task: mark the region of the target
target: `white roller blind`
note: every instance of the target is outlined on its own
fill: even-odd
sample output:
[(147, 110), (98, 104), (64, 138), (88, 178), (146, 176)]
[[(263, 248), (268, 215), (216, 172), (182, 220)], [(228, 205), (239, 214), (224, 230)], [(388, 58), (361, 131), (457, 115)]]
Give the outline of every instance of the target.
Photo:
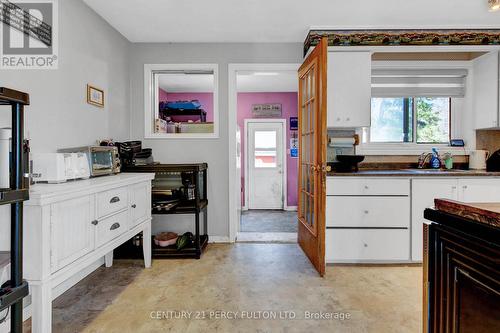
[(467, 69), (372, 69), (372, 97), (404, 97), (408, 96), (441, 97), (464, 97), (466, 88), (466, 78), (468, 73)]

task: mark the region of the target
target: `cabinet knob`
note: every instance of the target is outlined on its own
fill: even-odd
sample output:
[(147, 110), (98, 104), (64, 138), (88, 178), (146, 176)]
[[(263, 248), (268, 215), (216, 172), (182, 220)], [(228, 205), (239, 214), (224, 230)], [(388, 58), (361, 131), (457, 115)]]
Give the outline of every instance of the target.
[(96, 225), (98, 225), (99, 221), (98, 223), (98, 220), (93, 220), (91, 223), (91, 224)]
[(367, 210), (365, 210), (364, 213), (367, 214), (370, 212)]
[(452, 186), (452, 189), (456, 190), (454, 189), (458, 188), (456, 186)]
[(117, 196), (114, 197), (110, 199), (110, 203), (116, 203), (120, 201), (120, 198)]
[(465, 185), (461, 188), (466, 189), (468, 188), (467, 185)]
[(110, 228), (110, 230), (115, 230), (119, 228), (120, 228), (120, 224), (118, 223), (114, 223)]
[(131, 207), (135, 209), (137, 207), (136, 204), (132, 204)]
[(369, 188), (366, 184), (364, 187), (365, 189), (369, 189)]
[(347, 116), (346, 121), (350, 121), (350, 118), (348, 117)]
[(340, 121), (342, 119), (339, 117), (335, 120)]
[(368, 247), (368, 246), (365, 242), (364, 245), (363, 243), (364, 247)]

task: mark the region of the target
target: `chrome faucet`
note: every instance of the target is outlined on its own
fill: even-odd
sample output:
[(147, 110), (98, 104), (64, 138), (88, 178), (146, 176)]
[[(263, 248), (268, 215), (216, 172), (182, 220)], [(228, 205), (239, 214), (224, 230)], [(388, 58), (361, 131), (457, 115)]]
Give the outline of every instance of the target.
[(431, 153), (423, 153), (419, 156), (418, 163), (418, 167), (419, 169), (423, 169), (424, 168), (426, 163), (429, 161), (433, 154)]

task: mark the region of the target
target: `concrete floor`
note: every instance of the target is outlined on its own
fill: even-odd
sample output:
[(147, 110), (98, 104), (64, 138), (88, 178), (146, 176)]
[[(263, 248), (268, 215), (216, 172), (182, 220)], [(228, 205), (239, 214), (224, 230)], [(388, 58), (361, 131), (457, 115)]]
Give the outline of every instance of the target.
[(267, 210), (248, 210), (246, 211), (242, 211), (241, 220), (241, 225), (240, 232), (258, 232), (262, 233), (267, 232), (280, 232), (293, 233), (298, 231), (297, 211)]
[[(234, 245), (224, 244), (211, 244), (201, 260), (155, 260), (151, 269), (143, 269), (140, 261), (115, 261), (115, 265), (110, 269), (101, 268), (54, 301), (53, 332), (232, 332), (382, 332), (386, 333), (421, 332), (421, 267), (392, 267), (328, 266), (326, 278), (320, 278), (311, 266), (297, 244), (238, 244)], [(225, 319), (217, 318), (228, 311), (234, 311), (236, 316), (258, 316), (254, 311), (278, 311), (261, 313), (262, 317), (276, 313), (277, 319)], [(344, 320), (336, 319), (307, 319), (305, 311), (331, 313), (344, 316)], [(191, 318), (167, 319), (171, 314), (171, 310), (193, 316), (205, 314), (205, 318)], [(280, 315), (289, 319), (278, 319)]]

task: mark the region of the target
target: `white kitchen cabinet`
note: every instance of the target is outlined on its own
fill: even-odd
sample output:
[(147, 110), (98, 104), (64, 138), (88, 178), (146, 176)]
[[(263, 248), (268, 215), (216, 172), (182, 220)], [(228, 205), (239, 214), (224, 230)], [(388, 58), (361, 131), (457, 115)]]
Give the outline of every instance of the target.
[(476, 112), (475, 117), (476, 120), (475, 129), (495, 128), (500, 126), (500, 111), (499, 107), (500, 101), (500, 92), (499, 81), (500, 77), (499, 52), (490, 52), (474, 60), (473, 69), (473, 80), (472, 84), (473, 92), (473, 109)]
[(347, 176), (345, 177), (340, 176), (336, 177), (327, 177), (326, 186), (327, 195), (354, 196), (408, 196), (410, 193), (410, 183), (409, 178), (397, 178), (393, 177), (389, 178), (381, 177), (351, 177)]
[(380, 177), (338, 177), (327, 177), (326, 220), (326, 226), (325, 259), (327, 263), (341, 263), (406, 262), (410, 260), (410, 178)]
[(369, 127), (371, 122), (371, 52), (351, 52), (338, 52), (328, 52), (327, 77), (327, 127), (332, 128), (348, 128)]
[(64, 201), (52, 204), (51, 209), (50, 229), (51, 233), (51, 248), (50, 252), (51, 272), (54, 272), (80, 258), (94, 249), (94, 229), (90, 221), (94, 220), (93, 211), (93, 197), (89, 196), (85, 196), (78, 198)]
[(129, 201), (131, 209), (131, 217), (130, 219), (131, 223), (131, 227), (135, 226), (146, 218), (150, 214), (151, 206), (151, 196), (146, 196), (142, 193), (149, 193), (150, 184), (141, 183), (130, 187), (129, 194)]
[(423, 223), (428, 221), (423, 216), (425, 208), (434, 207), (434, 199), (439, 198), (456, 200), (466, 202), (500, 202), (500, 178), (447, 178), (449, 177), (437, 178), (413, 178), (412, 183), (412, 261), (422, 261), (423, 249)]
[(412, 247), (411, 256), (413, 261), (422, 261), (423, 255), (423, 224), (427, 221), (423, 216), (425, 208), (433, 207), (435, 198), (458, 200), (458, 183), (456, 178), (433, 178), (431, 179), (413, 179), (412, 184)]
[(325, 246), (325, 254), (327, 262), (346, 263), (381, 262), (405, 262), (409, 261), (410, 243), (409, 229), (328, 229), (326, 233)]
[(410, 200), (408, 196), (328, 196), (326, 204), (326, 227), (359, 228), (409, 228), (410, 224)]
[(500, 179), (496, 178), (494, 179), (489, 178), (489, 179), (458, 179), (459, 201), (468, 202), (500, 202)]
[[(82, 180), (60, 184), (36, 184), (30, 188), (30, 200), (26, 201), (24, 206), (25, 226), (23, 233), (24, 239), (23, 248), (25, 255), (23, 266), (25, 279), (29, 282), (32, 299), (31, 308), (33, 333), (51, 332), (52, 300), (101, 265), (104, 259), (107, 268), (112, 264), (113, 250), (139, 233), (143, 232), (143, 250), (145, 267), (151, 267), (151, 210), (149, 205), (151, 198), (151, 184), (154, 174), (124, 174)], [(129, 202), (129, 193), (133, 194)]]

